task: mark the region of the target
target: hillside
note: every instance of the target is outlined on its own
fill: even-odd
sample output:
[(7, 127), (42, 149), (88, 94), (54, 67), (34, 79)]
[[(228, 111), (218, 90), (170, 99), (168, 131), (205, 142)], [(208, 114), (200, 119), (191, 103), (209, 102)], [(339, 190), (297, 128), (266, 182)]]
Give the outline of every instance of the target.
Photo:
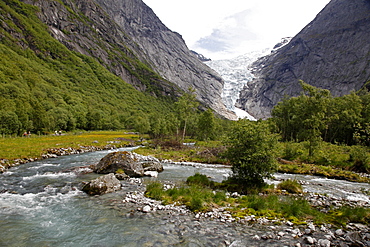
[(230, 118), (234, 117), (223, 105), (221, 97), (223, 81), (218, 74), (205, 65), (190, 52), (181, 36), (177, 33), (173, 32), (166, 27), (149, 7), (141, 0), (89, 0), (37, 1), (23, 0), (29, 4), (33, 4), (39, 8), (38, 16), (47, 26), (52, 36), (63, 44), (69, 49), (95, 58), (110, 71), (141, 91), (146, 91), (158, 96), (178, 96), (190, 88), (194, 88), (198, 99), (203, 105), (211, 108), (221, 115)]
[[(217, 102), (221, 102), (221, 98), (217, 99), (218, 89), (209, 87), (205, 90), (195, 87), (198, 83), (190, 77), (190, 83), (180, 85), (166, 79), (159, 73), (160, 67), (156, 67), (147, 57), (149, 52), (143, 50), (144, 45), (140, 45), (127, 33), (98, 5), (93, 1), (86, 0), (76, 1), (30, 1), (6, 0), (0, 2), (0, 93), (1, 115), (0, 133), (18, 133), (25, 130), (39, 133), (61, 129), (65, 130), (80, 129), (116, 129), (132, 126), (132, 119), (140, 116), (154, 114), (167, 115), (173, 111), (172, 105), (181, 94), (191, 86), (196, 89), (198, 99), (206, 106), (211, 107), (221, 114), (226, 113)], [(209, 67), (203, 79), (196, 67), (191, 72), (209, 84), (213, 83), (211, 76), (213, 72)], [(216, 76), (217, 86), (222, 88), (222, 80)]]
[[(153, 112), (164, 113), (171, 110), (170, 104), (175, 99), (150, 96), (151, 91), (141, 92), (110, 72), (90, 56), (85, 55), (70, 50), (51, 36), (46, 25), (42, 23), (36, 15), (39, 11), (36, 7), (17, 1), (0, 1), (0, 15), (2, 19), (0, 29), (0, 103), (2, 107), (0, 111), (1, 118), (0, 133), (18, 133), (26, 130), (40, 133), (57, 129), (69, 130), (77, 128), (82, 129), (118, 129), (124, 127), (131, 116)], [(142, 65), (143, 71), (160, 81), (160, 77), (137, 60), (132, 60), (137, 62), (135, 69)], [(140, 76), (146, 75), (142, 72)]]
[(245, 110), (257, 118), (266, 118), (271, 116), (271, 109), (286, 96), (298, 96), (302, 90), (298, 80), (302, 80), (316, 87), (327, 89), (335, 96), (342, 96), (361, 89), (370, 79), (370, 37), (368, 33), (370, 26), (370, 0), (333, 0), (317, 15), (314, 20), (310, 23), (285, 46), (275, 52), (256, 61), (251, 67), (255, 78), (243, 89), (237, 102), (236, 106)]

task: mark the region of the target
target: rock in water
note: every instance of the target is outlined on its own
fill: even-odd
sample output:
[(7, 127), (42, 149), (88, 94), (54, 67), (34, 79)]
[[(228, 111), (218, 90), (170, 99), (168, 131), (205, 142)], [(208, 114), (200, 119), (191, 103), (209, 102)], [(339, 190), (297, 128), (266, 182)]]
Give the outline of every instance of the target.
[(93, 167), (93, 171), (97, 173), (103, 173), (101, 174), (111, 173), (115, 173), (119, 170), (123, 170), (125, 174), (131, 177), (140, 177), (145, 176), (145, 171), (155, 171), (159, 172), (163, 171), (163, 166), (158, 160), (144, 156), (139, 155), (131, 152), (124, 151), (122, 152), (114, 152), (109, 154), (102, 158), (98, 164)]
[(113, 173), (108, 174), (91, 181), (84, 186), (82, 190), (88, 194), (91, 195), (100, 195), (113, 192), (121, 189), (121, 184), (119, 180), (117, 179)]

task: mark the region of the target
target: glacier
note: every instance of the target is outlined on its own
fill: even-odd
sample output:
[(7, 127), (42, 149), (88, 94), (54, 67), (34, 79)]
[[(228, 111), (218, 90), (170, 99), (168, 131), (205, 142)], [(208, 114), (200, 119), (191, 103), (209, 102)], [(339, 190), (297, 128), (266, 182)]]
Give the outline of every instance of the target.
[(251, 52), (244, 54), (232, 59), (217, 60), (205, 61), (204, 63), (214, 70), (223, 78), (224, 82), (223, 90), (222, 95), (222, 99), (227, 108), (232, 111), (237, 115), (239, 119), (244, 119), (244, 118), (255, 121), (256, 119), (250, 114), (242, 109), (236, 107), (235, 104), (239, 96), (240, 91), (244, 88), (248, 86), (248, 82), (252, 81), (254, 77), (252, 71), (251, 65), (261, 57), (265, 56), (276, 51), (281, 48), (289, 42), (291, 38), (287, 37), (283, 39), (273, 47), (263, 49)]

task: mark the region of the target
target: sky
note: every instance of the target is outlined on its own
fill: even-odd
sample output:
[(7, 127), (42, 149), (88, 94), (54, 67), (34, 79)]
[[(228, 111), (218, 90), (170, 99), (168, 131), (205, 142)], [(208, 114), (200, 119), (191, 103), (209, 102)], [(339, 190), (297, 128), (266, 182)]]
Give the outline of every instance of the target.
[(226, 1), (216, 0), (188, 0), (184, 1), (164, 0), (143, 0), (155, 13), (168, 28), (177, 33), (181, 34), (190, 50), (191, 49), (213, 60), (224, 59), (229, 59), (246, 53), (252, 51), (256, 51), (272, 47), (284, 37), (293, 37), (311, 21), (328, 4), (330, 0), (230, 0)]

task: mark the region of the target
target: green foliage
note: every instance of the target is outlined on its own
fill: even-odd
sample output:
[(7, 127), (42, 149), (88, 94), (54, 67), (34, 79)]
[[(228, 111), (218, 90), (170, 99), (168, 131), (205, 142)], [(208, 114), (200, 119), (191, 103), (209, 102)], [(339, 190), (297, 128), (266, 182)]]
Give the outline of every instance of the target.
[(352, 170), (359, 172), (368, 173), (370, 173), (370, 155), (368, 149), (369, 148), (358, 146), (354, 146), (351, 148), (349, 161), (352, 162), (353, 162)]
[[(158, 182), (153, 182), (147, 185), (147, 189), (145, 195), (151, 198), (162, 201), (165, 205), (171, 203), (186, 205), (192, 212), (209, 211), (214, 207), (223, 206), (228, 205), (228, 209), (234, 218), (243, 218), (249, 215), (253, 215), (256, 217), (266, 217), (272, 220), (289, 220), (296, 224), (307, 224), (305, 220), (310, 220), (317, 224), (329, 223), (341, 226), (351, 222), (356, 222), (366, 224), (370, 218), (370, 209), (366, 208), (358, 208), (342, 207), (337, 209), (333, 209), (326, 213), (321, 212), (318, 208), (313, 208), (303, 197), (272, 194), (250, 194), (235, 198), (227, 198), (225, 191), (212, 191), (209, 186), (208, 179), (205, 175), (197, 174), (188, 178), (188, 185), (182, 184), (168, 190), (164, 190), (163, 185)], [(216, 182), (213, 186), (220, 186)]]
[(211, 109), (208, 109), (202, 113), (199, 117), (198, 123), (198, 127), (197, 136), (199, 140), (214, 140), (216, 136), (216, 123), (214, 115)]
[[(135, 72), (142, 83), (147, 85), (148, 94), (140, 92), (120, 78), (111, 73), (93, 58), (70, 51), (62, 44), (50, 36), (46, 25), (41, 22), (36, 14), (38, 8), (16, 0), (0, 1), (0, 15), (2, 19), (0, 26), (0, 103), (2, 107), (1, 111), (0, 134), (20, 134), (27, 130), (36, 133), (45, 133), (60, 129), (68, 131), (76, 129), (90, 130), (121, 129), (126, 125), (144, 133), (149, 132), (151, 127), (150, 116), (155, 112), (157, 116), (163, 116), (174, 111), (172, 105), (173, 99), (152, 96), (150, 89), (158, 90), (159, 77), (146, 65), (119, 52), (123, 59), (130, 60), (130, 64), (138, 69), (130, 67), (130, 71)], [(77, 14), (71, 14), (78, 21), (86, 21)], [(166, 127), (164, 132), (173, 132), (173, 127)]]
[(194, 123), (196, 121), (190, 121), (196, 111), (199, 104), (199, 103), (196, 99), (196, 95), (194, 94), (195, 90), (190, 88), (190, 89), (181, 96), (175, 104), (176, 111), (178, 115), (178, 119), (179, 119), (183, 129), (182, 132), (182, 138), (184, 141), (185, 137), (188, 124), (193, 122)]
[(283, 141), (307, 141), (306, 147), (309, 151), (309, 157), (313, 157), (321, 144), (321, 140), (333, 143), (342, 143), (351, 145), (357, 143), (368, 145), (369, 136), (368, 125), (370, 113), (370, 98), (369, 93), (365, 93), (361, 96), (353, 92), (345, 96), (333, 98), (330, 94), (328, 90), (319, 89), (300, 81), (303, 89), (303, 94), (297, 97), (285, 98), (272, 110), (273, 122), (282, 136)]
[(294, 160), (301, 156), (302, 155), (304, 151), (303, 151), (298, 143), (289, 142), (285, 142), (284, 145), (284, 153), (282, 154), (282, 158), (289, 160)]
[(269, 131), (268, 125), (264, 122), (255, 122), (247, 120), (239, 120), (232, 129), (225, 143), (227, 148), (225, 155), (232, 165), (233, 178), (243, 187), (246, 189), (249, 187), (262, 187), (264, 184), (264, 178), (269, 178), (276, 169), (276, 163), (275, 150), (277, 142), (276, 136), (272, 135)]
[(365, 208), (357, 207), (353, 208), (346, 206), (344, 206), (340, 208), (335, 210), (330, 211), (328, 217), (331, 222), (337, 225), (344, 226), (348, 223), (358, 223), (367, 224), (370, 220), (370, 210), (369, 208)]
[(303, 192), (302, 186), (296, 180), (292, 180), (288, 179), (278, 184), (277, 187), (278, 189), (288, 191), (286, 192), (298, 194)]
[(150, 198), (157, 200), (162, 200), (162, 199), (164, 195), (164, 190), (163, 185), (159, 182), (154, 182), (147, 185), (145, 195)]
[(198, 185), (200, 186), (213, 188), (215, 183), (211, 180), (205, 175), (203, 174), (197, 173), (193, 176), (191, 176), (187, 178), (186, 183), (189, 185)]
[(191, 211), (195, 212), (202, 211), (206, 211), (210, 209), (212, 203), (222, 203), (226, 198), (225, 192), (213, 192), (210, 188), (201, 186), (196, 184), (178, 186), (171, 189), (164, 190), (162, 184), (157, 182), (154, 182), (147, 185), (145, 195), (153, 199), (160, 200), (166, 204), (179, 203), (187, 206)]

